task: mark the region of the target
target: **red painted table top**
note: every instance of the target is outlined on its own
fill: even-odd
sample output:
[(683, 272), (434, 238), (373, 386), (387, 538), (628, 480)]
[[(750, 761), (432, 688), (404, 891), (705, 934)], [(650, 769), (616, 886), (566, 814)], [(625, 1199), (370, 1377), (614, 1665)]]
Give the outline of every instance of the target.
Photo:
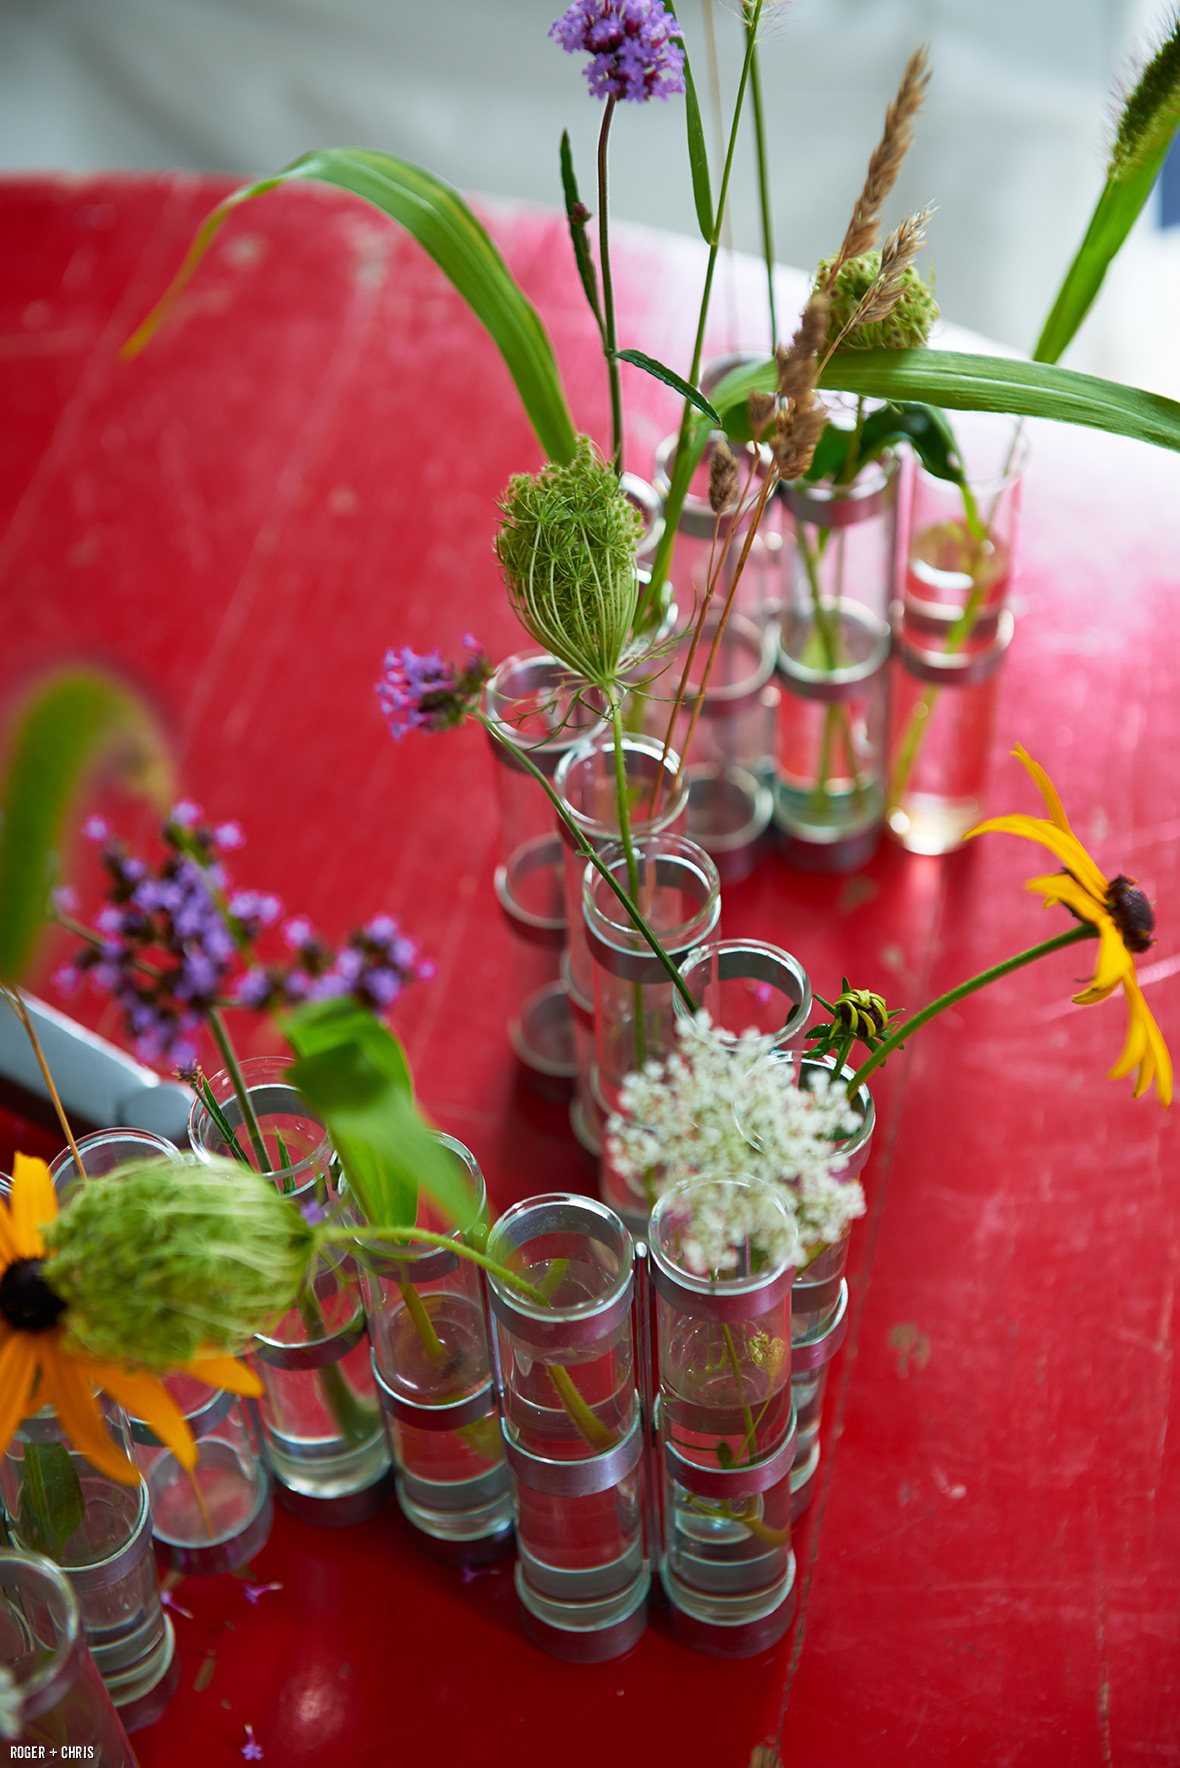
[[(716, 1663), (677, 1647), (657, 1610), (642, 1644), (617, 1664), (579, 1669), (545, 1659), (520, 1634), (508, 1568), (465, 1582), (417, 1553), (394, 1511), (355, 1531), (323, 1532), (280, 1515), (256, 1575), (282, 1585), (252, 1606), (235, 1578), (179, 1586), (182, 1683), (165, 1717), (135, 1740), (144, 1768), (238, 1762), (247, 1722), (275, 1765), (661, 1762), (744, 1768), (754, 1744), (781, 1739), (784, 1761), (819, 1768), (957, 1761), (1020, 1767), (1180, 1761), (1180, 1449), (1172, 1421), (1173, 1303), (1180, 1250), (1180, 1175), (1171, 1169), (1175, 1130), (1156, 1103), (1102, 1077), (1123, 1045), (1122, 1005), (1069, 1006), (1087, 954), (1064, 953), (960, 1006), (889, 1065), (851, 1266), (851, 1327), (828, 1390), (819, 1495), (797, 1538), (801, 1613), (782, 1648), (746, 1663)], [(1, 183), (0, 572), (5, 696), (45, 665), (80, 656), (116, 664), (151, 692), (173, 737), (187, 793), (249, 834), (234, 880), (276, 890), (333, 938), (381, 908), (397, 914), (440, 967), (396, 1012), (428, 1111), (477, 1153), (496, 1205), (541, 1189), (591, 1188), (559, 1109), (518, 1090), (502, 1028), (510, 955), (490, 885), (496, 829), (491, 763), (478, 730), (392, 745), (371, 694), (384, 648), (398, 642), (455, 653), (470, 628), (496, 657), (519, 643), (490, 551), (498, 492), (541, 457), (495, 350), (413, 241), (351, 198), (294, 188), (237, 213), (194, 283), (179, 318), (137, 362), (119, 363), (117, 348), (161, 290), (222, 182), (167, 176)], [(1150, 1005), (1175, 1047), (1180, 718), (1174, 614), (1180, 589), (1180, 462), (1143, 446), (1034, 425), (1013, 643), (1001, 688), (993, 808), (1040, 810), (1009, 750), (1018, 740), (1044, 760), (1104, 871), (1134, 873), (1158, 901), (1161, 941), (1140, 967)], [(845, 972), (905, 1007), (1060, 927), (1021, 886), (1049, 862), (1025, 843), (995, 836), (944, 862), (884, 848), (860, 876), (831, 883), (770, 863), (725, 898), (726, 932), (756, 932), (795, 951), (823, 993)], [(595, 337), (555, 214), (497, 205), (492, 230), (552, 332), (578, 424), (604, 439), (608, 409)], [(621, 229), (616, 251), (623, 342), (686, 363), (703, 262), (696, 244)], [(671, 394), (628, 369), (630, 464), (643, 471), (675, 412)], [(763, 341), (758, 276), (739, 262), (719, 302), (715, 345)], [(135, 805), (112, 803), (121, 830), (147, 831)], [(270, 1048), (266, 1027), (242, 1025), (247, 1050)], [(99, 1001), (73, 1009), (117, 1036)]]

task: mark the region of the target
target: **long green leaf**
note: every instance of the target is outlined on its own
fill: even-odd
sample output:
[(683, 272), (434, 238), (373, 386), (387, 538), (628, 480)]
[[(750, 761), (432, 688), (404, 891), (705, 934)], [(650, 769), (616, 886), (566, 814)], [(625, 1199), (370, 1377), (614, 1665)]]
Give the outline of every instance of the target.
[(1034, 352), (1034, 360), (1056, 363), (1078, 329), (1097, 294), (1108, 269), (1149, 198), (1180, 121), (1180, 19), (1172, 18), (1170, 30), (1149, 60), (1123, 104), (1112, 149), (1107, 180), (1092, 215), (1085, 236), (1059, 290)]
[(658, 360), (638, 350), (629, 349), (616, 352), (619, 360), (637, 367), (676, 391), (710, 419), (714, 427), (720, 426), (720, 417), (714, 407), (704, 395), (677, 373)]
[[(707, 152), (700, 108), (686, 43), (681, 32), (675, 39), (683, 51), (684, 61), (685, 97), (688, 150), (695, 205), (699, 228), (706, 243), (713, 243), (714, 214)], [(676, 17), (675, 5), (669, 0), (666, 10)]]
[(25, 1445), (19, 1500), (19, 1526), (24, 1544), (60, 1563), (68, 1541), (83, 1524), (85, 1510), (85, 1500), (76, 1466), (66, 1447), (60, 1442), (30, 1442)]
[(307, 1102), (325, 1124), (368, 1223), (378, 1227), (411, 1226), (415, 1220), (420, 1186), (450, 1219), (464, 1226), (475, 1214), (475, 1201), (464, 1169), (438, 1141), (414, 1105), (408, 1067), (398, 1039), (368, 1013), (349, 1001), (312, 1004), (283, 1016), (282, 1026), (297, 1057), (290, 1076)]
[(275, 175), (233, 192), (205, 219), (171, 287), (124, 347), (124, 354), (138, 353), (168, 314), (199, 263), (216, 231), (236, 206), (292, 181), (311, 180), (335, 185), (366, 200), (405, 227), (434, 260), (491, 335), (517, 387), (526, 412), (548, 457), (564, 465), (574, 458), (576, 439), (551, 342), (540, 318), (519, 287), (484, 228), (454, 188), (418, 166), (385, 154), (355, 149), (328, 149), (307, 154)]
[(972, 354), (917, 349), (836, 352), (819, 381), (820, 387), (899, 402), (909, 399), (950, 409), (996, 411), (1087, 426), (1175, 450), (1180, 449), (1180, 404), (1150, 392), (1047, 364)]
[(0, 982), (17, 982), (31, 956), (39, 930), (47, 915), (49, 893), (57, 878), (59, 849), (66, 818), (87, 775), (102, 763), (109, 763), (132, 785), (148, 791), (163, 805), (167, 800), (171, 777), (162, 740), (149, 710), (125, 687), (97, 671), (78, 670), (54, 676), (36, 690), (19, 717), (10, 746), (8, 765), (0, 789)]

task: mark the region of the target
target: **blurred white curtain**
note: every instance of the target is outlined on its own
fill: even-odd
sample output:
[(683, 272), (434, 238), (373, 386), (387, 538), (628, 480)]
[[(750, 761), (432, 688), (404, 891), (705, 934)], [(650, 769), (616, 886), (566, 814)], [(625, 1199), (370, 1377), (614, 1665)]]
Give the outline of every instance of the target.
[[(599, 103), (588, 95), (578, 62), (546, 38), (557, 0), (93, 0), (0, 0), (0, 164), (12, 167), (185, 167), (246, 173), (272, 170), (314, 145), (372, 145), (419, 161), (462, 187), (559, 203), (557, 148), (563, 126), (571, 131), (584, 194), (590, 202)], [(941, 205), (930, 229), (930, 254), (945, 315), (1019, 348), (1029, 348), (1101, 183), (1109, 91), (1153, 8), (1136, 0), (798, 0), (767, 6), (763, 73), (772, 157), (776, 245), (780, 259), (808, 268), (838, 243), (889, 98), (912, 47), (929, 42), (935, 77), (889, 220), (929, 200)], [(681, 100), (620, 108), (612, 139), (612, 209), (619, 217), (694, 232)], [(731, 225), (736, 246), (758, 250), (752, 151), (747, 139), (735, 175)], [(732, 94), (741, 35), (736, 0), (714, 0), (722, 88)], [(709, 89), (702, 0), (680, 0), (703, 102)], [(1113, 371), (1108, 326), (1092, 323), (1069, 361)]]

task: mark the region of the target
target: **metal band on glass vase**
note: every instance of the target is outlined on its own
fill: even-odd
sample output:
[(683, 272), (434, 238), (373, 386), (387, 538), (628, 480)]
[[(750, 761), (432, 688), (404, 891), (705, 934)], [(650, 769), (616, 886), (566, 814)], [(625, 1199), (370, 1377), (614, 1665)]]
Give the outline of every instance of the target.
[(342, 1330), (306, 1342), (287, 1343), (259, 1335), (252, 1342), (253, 1353), (261, 1361), (271, 1367), (287, 1371), (312, 1371), (322, 1369), (339, 1361), (361, 1343), (366, 1334), (364, 1309), (359, 1307), (351, 1322)]
[[(758, 1032), (769, 1048), (783, 1053), (799, 1051), (813, 1004), (810, 981), (798, 959), (784, 950), (754, 939), (723, 940), (693, 948), (678, 968), (700, 1011), (708, 1011), (712, 1027), (738, 1038), (749, 1029)], [(691, 1016), (679, 992), (673, 996), (673, 1010), (679, 1026)]]

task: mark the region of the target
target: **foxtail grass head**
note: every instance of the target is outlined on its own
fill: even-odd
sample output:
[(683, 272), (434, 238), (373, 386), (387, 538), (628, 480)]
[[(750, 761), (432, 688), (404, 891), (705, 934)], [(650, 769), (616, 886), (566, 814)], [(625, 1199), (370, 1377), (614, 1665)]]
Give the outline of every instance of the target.
[(1128, 178), (1142, 168), (1150, 168), (1160, 159), (1180, 123), (1180, 16), (1174, 15), (1167, 33), (1149, 58), (1134, 82), (1125, 92), (1116, 119), (1108, 175), (1112, 180)]
[(514, 475), (499, 506), (504, 518), (494, 546), (514, 610), (530, 636), (576, 674), (613, 697), (635, 617), (638, 597), (635, 551), (642, 532), (642, 520), (619, 486), (618, 478), (584, 435), (570, 464), (549, 464), (536, 475)]
[(66, 1305), (69, 1343), (91, 1354), (159, 1374), (195, 1358), (199, 1349), (236, 1350), (294, 1302), (313, 1251), (313, 1231), (297, 1210), (264, 1178), (239, 1162), (182, 1160), (134, 1163), (80, 1186), (45, 1231), (44, 1279)]

